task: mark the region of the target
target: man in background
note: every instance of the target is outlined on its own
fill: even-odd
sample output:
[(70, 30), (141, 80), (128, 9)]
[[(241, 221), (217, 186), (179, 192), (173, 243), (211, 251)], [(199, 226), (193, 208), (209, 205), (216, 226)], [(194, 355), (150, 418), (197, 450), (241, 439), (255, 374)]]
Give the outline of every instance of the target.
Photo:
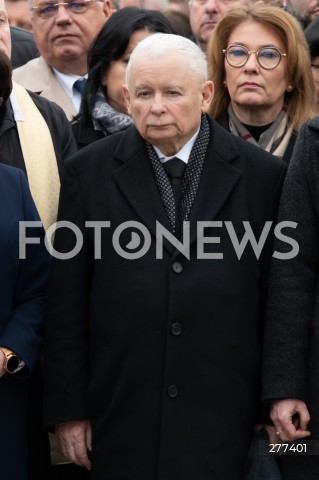
[(304, 27), (305, 27), (314, 19), (319, 16), (319, 0), (283, 0), (283, 5), (287, 11), (297, 18)]
[(5, 0), (5, 3), (8, 17), (9, 25), (19, 27), (32, 32), (32, 25), (31, 20), (28, 0)]
[(189, 5), (189, 15), (190, 23), (193, 35), (192, 38), (203, 51), (206, 52), (209, 39), (221, 15), (234, 7), (248, 4), (248, 0), (190, 0)]
[(91, 45), (100, 29), (111, 13), (110, 0), (71, 0), (66, 3), (46, 2), (34, 0), (31, 5), (31, 20), (36, 44), (41, 56), (14, 71), (13, 79), (29, 90), (57, 103), (65, 112), (69, 120), (78, 113), (81, 101), (81, 91), (83, 87), (83, 80), (87, 73), (87, 56)]

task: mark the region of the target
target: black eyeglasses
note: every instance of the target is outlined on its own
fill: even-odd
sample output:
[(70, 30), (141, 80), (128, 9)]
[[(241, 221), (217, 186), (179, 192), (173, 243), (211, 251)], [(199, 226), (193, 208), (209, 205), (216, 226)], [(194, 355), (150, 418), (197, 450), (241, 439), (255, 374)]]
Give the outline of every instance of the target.
[(249, 51), (246, 47), (239, 45), (231, 45), (222, 51), (228, 63), (233, 67), (238, 68), (242, 67), (246, 64), (252, 53), (256, 54), (256, 57), (259, 65), (263, 68), (269, 70), (273, 69), (277, 67), (281, 61), (282, 57), (287, 57), (287, 53), (282, 53), (278, 48), (274, 47), (264, 47), (256, 51)]
[(32, 6), (31, 9), (35, 11), (38, 16), (45, 19), (55, 16), (58, 10), (59, 6), (63, 6), (69, 12), (73, 14), (80, 14), (85, 13), (88, 9), (90, 4), (99, 0), (70, 0), (67, 2), (62, 2), (58, 3), (54, 2), (41, 2), (36, 6)]

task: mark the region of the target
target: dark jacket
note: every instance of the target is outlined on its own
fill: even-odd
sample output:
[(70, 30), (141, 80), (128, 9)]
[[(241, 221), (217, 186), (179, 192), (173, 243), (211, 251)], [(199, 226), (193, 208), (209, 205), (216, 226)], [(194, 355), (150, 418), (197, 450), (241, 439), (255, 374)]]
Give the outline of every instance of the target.
[(79, 150), (92, 143), (98, 140), (105, 138), (105, 136), (102, 131), (98, 131), (94, 129), (93, 123), (85, 123), (81, 121), (76, 121), (71, 124), (75, 140), (76, 140), (77, 146)]
[[(33, 373), (28, 381), (29, 396), (27, 401), (29, 410), (28, 417), (29, 415), (28, 442), (29, 480), (33, 480), (36, 478), (47, 478), (50, 461), (50, 456), (49, 445), (47, 433), (43, 431), (42, 420), (42, 388), (41, 371), (38, 364)], [(59, 171), (61, 173), (63, 164), (66, 159), (77, 150), (71, 127), (62, 109), (55, 104), (33, 93), (29, 92), (32, 99), (45, 119), (51, 133)], [(26, 169), (21, 149), (18, 132), (14, 118), (10, 100), (8, 99), (1, 112), (0, 133), (0, 163), (8, 164), (14, 167), (20, 167), (26, 174)], [(36, 161), (40, 162), (46, 160), (39, 157)], [(21, 479), (17, 475), (13, 480)], [(17, 451), (14, 448), (12, 452)]]
[[(267, 247), (258, 261), (250, 247), (238, 261), (224, 224), (214, 224), (204, 232), (207, 237), (220, 237), (220, 245), (206, 243), (204, 253), (223, 252), (224, 260), (197, 259), (197, 221), (231, 221), (239, 238), (243, 235), (243, 220), (249, 221), (258, 238), (265, 221), (275, 219), (285, 168), (284, 162), (230, 134), (209, 119), (211, 134), (198, 193), (191, 211), (190, 261), (164, 239), (163, 259), (156, 259), (155, 236), (156, 220), (170, 231), (170, 226), (154, 177), (144, 141), (133, 127), (92, 144), (66, 162), (61, 193), (59, 219), (74, 222), (82, 231), (84, 243), (78, 255), (67, 261), (54, 260), (50, 286), (45, 344), (45, 423), (51, 425), (63, 421), (90, 418), (93, 427), (92, 480), (119, 478), (123, 480), (177, 480), (238, 480), (243, 478), (244, 464), (251, 439), (259, 400), (262, 319), (261, 308), (268, 265)], [(128, 221), (138, 222), (149, 230), (150, 245), (144, 256), (128, 261), (114, 247), (131, 245), (132, 231), (125, 229), (116, 242), (117, 227)], [(93, 260), (94, 230), (83, 225), (86, 220), (111, 222), (101, 229), (101, 259)], [(74, 232), (60, 228), (56, 235), (56, 249), (66, 252), (74, 248)]]
[(34, 38), (33, 33), (18, 27), (10, 26), (11, 40), (12, 48), (11, 55), (11, 59), (12, 67), (15, 68), (19, 67), (25, 64), (30, 60), (34, 59), (40, 55), (35, 42)]
[(28, 228), (28, 235), (41, 238), (41, 244), (28, 245), (25, 260), (19, 260), (19, 221), (38, 221), (39, 218), (32, 200), (26, 179), (22, 172), (5, 165), (0, 165), (0, 227), (1, 231), (0, 246), (0, 345), (16, 352), (25, 363), (25, 367), (19, 372), (13, 375), (6, 375), (0, 379), (0, 455), (1, 477), (11, 480), (27, 480), (27, 456), (28, 448), (27, 437), (28, 405), (28, 378), (39, 358), (42, 345), (45, 299), (48, 272), (50, 257), (44, 246), (42, 229), (36, 228)]
[(245, 480), (283, 480), (280, 470), (280, 460), (274, 455), (270, 453), (268, 433), (262, 428), (254, 437), (249, 452), (246, 467), (246, 471)]
[[(51, 134), (59, 171), (60, 175), (61, 173), (64, 160), (77, 151), (76, 144), (73, 135), (71, 127), (63, 111), (59, 106), (36, 94), (28, 92), (32, 99), (44, 118), (49, 128)], [(18, 136), (18, 133), (14, 119), (10, 99), (5, 104), (0, 123), (0, 163), (4, 163), (16, 167), (20, 168), (26, 173), (24, 161)], [(45, 159), (38, 159), (39, 162)]]
[[(299, 442), (316, 448), (316, 455), (290, 455), (283, 458), (283, 476), (285, 480), (317, 480), (319, 469), (319, 410), (318, 406), (319, 390), (319, 313), (318, 309), (319, 251), (318, 245), (319, 229), (319, 117), (304, 125), (299, 134), (293, 156), (290, 163), (281, 201), (278, 221), (297, 222), (297, 229), (290, 228), (285, 230), (285, 234), (297, 241), (299, 245), (299, 253), (292, 259), (286, 261), (273, 259), (271, 270), (266, 335), (265, 340), (263, 398), (265, 402), (272, 399), (297, 398), (306, 402), (311, 416), (311, 422), (308, 429), (312, 432), (311, 438)], [(275, 243), (275, 250), (282, 252), (291, 250), (292, 246), (279, 241)]]

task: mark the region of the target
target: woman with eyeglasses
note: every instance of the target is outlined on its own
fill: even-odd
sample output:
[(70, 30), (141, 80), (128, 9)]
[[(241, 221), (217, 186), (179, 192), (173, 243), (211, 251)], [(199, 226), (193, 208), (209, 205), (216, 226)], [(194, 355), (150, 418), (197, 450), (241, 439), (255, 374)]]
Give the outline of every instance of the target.
[(314, 91), (307, 43), (300, 25), (290, 14), (276, 7), (260, 4), (250, 7), (234, 8), (223, 16), (216, 27), (209, 43), (208, 54), (210, 77), (215, 86), (214, 98), (209, 112), (223, 126), (232, 133), (289, 162), (297, 135), (302, 124), (316, 115), (313, 101)]

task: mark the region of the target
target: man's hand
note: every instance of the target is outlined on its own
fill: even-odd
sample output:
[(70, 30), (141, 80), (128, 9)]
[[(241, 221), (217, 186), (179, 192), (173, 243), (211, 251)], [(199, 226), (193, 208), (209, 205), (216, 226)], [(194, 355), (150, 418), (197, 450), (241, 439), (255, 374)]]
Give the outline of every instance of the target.
[(91, 465), (87, 451), (91, 451), (92, 445), (92, 435), (90, 422), (87, 420), (82, 421), (75, 421), (58, 424), (55, 429), (56, 436), (62, 452), (64, 456), (77, 465), (86, 467), (90, 471)]
[(276, 428), (278, 438), (284, 441), (292, 441), (308, 437), (312, 434), (306, 429), (310, 420), (310, 415), (306, 405), (303, 401), (296, 399), (285, 399), (275, 401), (272, 403), (270, 411), (270, 416)]

